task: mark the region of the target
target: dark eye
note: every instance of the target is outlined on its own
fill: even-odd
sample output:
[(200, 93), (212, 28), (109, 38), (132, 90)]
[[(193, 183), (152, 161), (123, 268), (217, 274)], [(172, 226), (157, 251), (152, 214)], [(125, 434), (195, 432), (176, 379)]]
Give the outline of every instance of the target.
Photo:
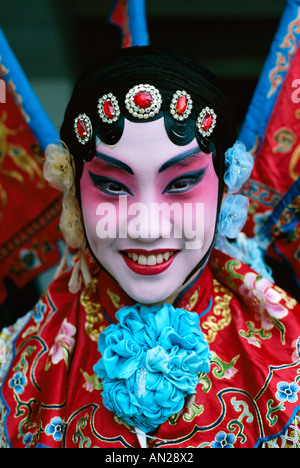
[(109, 182), (105, 183), (103, 182), (97, 185), (100, 189), (104, 191), (118, 194), (121, 192), (125, 192), (124, 187), (120, 184), (118, 184), (113, 182)]
[(89, 174), (95, 186), (104, 193), (114, 196), (127, 195), (133, 195), (129, 188), (119, 182), (107, 177), (103, 176), (97, 175), (89, 171)]
[(183, 193), (191, 189), (197, 185), (199, 183), (200, 183), (204, 176), (206, 171), (206, 167), (197, 171), (185, 174), (175, 179), (169, 183), (163, 192), (164, 193)]
[(180, 180), (174, 183), (169, 185), (168, 192), (173, 191), (171, 192), (178, 191), (184, 191), (190, 188), (195, 185), (195, 180), (182, 179), (184, 180)]

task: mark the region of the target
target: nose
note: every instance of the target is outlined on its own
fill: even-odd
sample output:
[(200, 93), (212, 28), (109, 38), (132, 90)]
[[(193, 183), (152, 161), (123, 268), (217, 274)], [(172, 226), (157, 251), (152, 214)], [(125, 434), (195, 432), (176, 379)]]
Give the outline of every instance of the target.
[(153, 202), (147, 203), (135, 203), (130, 206), (128, 210), (127, 229), (128, 237), (134, 239), (138, 239), (143, 242), (152, 242), (160, 238), (171, 238), (173, 230), (173, 222), (168, 204), (161, 204)]

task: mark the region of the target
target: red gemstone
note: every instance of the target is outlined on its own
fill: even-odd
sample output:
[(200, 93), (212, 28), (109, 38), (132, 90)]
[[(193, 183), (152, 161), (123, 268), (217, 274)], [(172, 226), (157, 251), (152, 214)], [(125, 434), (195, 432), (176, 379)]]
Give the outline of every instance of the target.
[(152, 103), (153, 99), (153, 98), (150, 92), (146, 91), (140, 91), (136, 93), (134, 97), (134, 101), (136, 105), (137, 106), (142, 109), (145, 109), (150, 107)]
[(178, 115), (182, 115), (185, 111), (187, 107), (187, 97), (186, 95), (182, 95), (178, 100), (176, 106), (176, 111)]
[(77, 122), (77, 128), (79, 135), (83, 138), (85, 138), (87, 135), (87, 128), (85, 122), (82, 118), (79, 118)]
[(203, 117), (202, 125), (202, 129), (205, 131), (207, 131), (211, 126), (213, 120), (213, 116), (210, 114), (206, 114), (204, 118)]
[(113, 118), (115, 113), (113, 105), (110, 100), (105, 100), (104, 104), (103, 105), (103, 109), (105, 114), (108, 119), (112, 119)]

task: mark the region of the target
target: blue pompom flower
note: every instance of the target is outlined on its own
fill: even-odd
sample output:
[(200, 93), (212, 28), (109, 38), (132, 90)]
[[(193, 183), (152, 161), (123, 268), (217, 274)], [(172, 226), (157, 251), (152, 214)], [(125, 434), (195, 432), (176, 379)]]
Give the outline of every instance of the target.
[(238, 191), (249, 177), (251, 173), (254, 163), (252, 155), (247, 151), (243, 143), (237, 141), (233, 146), (226, 151), (225, 156), (225, 162), (226, 170), (224, 176), (224, 180), (229, 189), (229, 193), (233, 193)]
[(198, 383), (198, 374), (209, 372), (211, 354), (199, 325), (199, 316), (195, 313), (180, 309), (176, 309), (171, 305), (154, 306), (148, 307), (138, 304), (120, 309), (116, 314), (119, 323), (110, 325), (99, 335), (98, 348), (102, 356), (93, 369), (103, 382), (102, 400), (107, 408), (132, 426), (137, 427), (146, 433), (154, 430), (171, 416), (183, 408), (185, 396), (196, 393), (196, 387)]
[(230, 195), (226, 198), (222, 204), (221, 209), (219, 214), (218, 229), (218, 236), (225, 236), (232, 239), (237, 237), (245, 223), (246, 222), (249, 205), (249, 201), (247, 197), (242, 195), (237, 194), (235, 195)]

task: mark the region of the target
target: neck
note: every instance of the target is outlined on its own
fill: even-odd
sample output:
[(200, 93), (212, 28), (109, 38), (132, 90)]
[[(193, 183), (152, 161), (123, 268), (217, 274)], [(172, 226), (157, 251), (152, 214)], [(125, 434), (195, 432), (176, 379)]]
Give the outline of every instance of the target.
[(177, 301), (182, 292), (189, 288), (189, 287), (198, 277), (202, 272), (204, 268), (204, 266), (203, 266), (193, 273), (194, 274), (188, 278), (190, 279), (186, 282), (173, 293), (170, 296), (163, 300), (155, 303), (147, 304), (141, 304), (149, 307), (154, 306), (160, 306), (163, 304), (167, 304), (174, 305)]

